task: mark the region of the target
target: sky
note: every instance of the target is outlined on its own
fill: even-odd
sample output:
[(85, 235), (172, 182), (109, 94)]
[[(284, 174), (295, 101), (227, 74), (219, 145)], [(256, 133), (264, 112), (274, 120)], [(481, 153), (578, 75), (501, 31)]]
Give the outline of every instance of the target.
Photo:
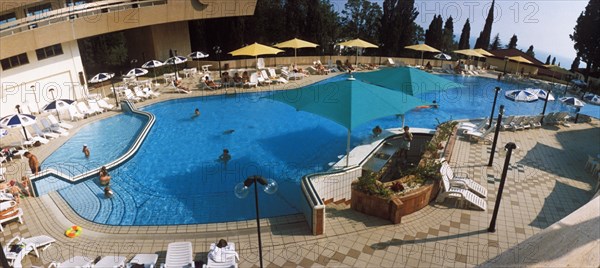
[[(513, 34), (517, 35), (518, 40), (517, 44), (519, 49), (526, 51), (530, 45), (534, 45), (534, 51), (537, 59), (544, 62), (549, 54), (557, 58), (556, 65), (560, 62), (562, 67), (570, 67), (573, 60), (576, 56), (576, 52), (573, 47), (573, 42), (569, 37), (573, 32), (578, 17), (584, 10), (589, 0), (554, 0), (534, 1), (512, 0), (497, 0), (495, 6), (495, 19), (492, 29), (492, 39), (499, 32), (502, 44), (506, 46)], [(462, 28), (468, 17), (470, 21), (471, 31), (471, 47), (473, 47), (476, 39), (483, 28), (492, 1), (464, 1), (416, 0), (415, 5), (420, 14), (416, 19), (416, 23), (427, 29), (434, 15), (441, 14), (444, 21), (451, 15), (454, 21), (454, 31), (457, 41), (460, 36)], [(342, 0), (331, 0), (340, 13), (346, 1)], [(381, 5), (382, 1), (374, 1)], [(586, 66), (582, 62), (581, 67)]]

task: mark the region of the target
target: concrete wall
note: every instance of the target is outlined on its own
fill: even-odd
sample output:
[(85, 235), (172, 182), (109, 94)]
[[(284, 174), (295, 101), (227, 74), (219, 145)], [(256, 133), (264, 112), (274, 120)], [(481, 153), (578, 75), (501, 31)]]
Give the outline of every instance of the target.
[(160, 59), (164, 60), (169, 58), (169, 50), (172, 49), (173, 51), (177, 50), (177, 54), (181, 56), (186, 56), (191, 53), (191, 48), (188, 25), (187, 21), (183, 22), (179, 22), (166, 24), (156, 25), (150, 27), (152, 34), (153, 43), (155, 52), (154, 57), (156, 59)]
[[(517, 64), (517, 62), (512, 61), (508, 61), (506, 68), (507, 73), (517, 73), (517, 70), (520, 74), (521, 69), (523, 69), (525, 74), (530, 73), (528, 74), (535, 75), (536, 75), (538, 71), (538, 68), (534, 66), (526, 64)], [(489, 65), (497, 66), (496, 70), (501, 72), (504, 70), (505, 62), (504, 60), (499, 59), (490, 57), (486, 60)]]
[[(41, 109), (44, 105), (53, 100), (49, 88), (55, 88), (54, 95), (56, 98), (79, 99), (83, 98), (87, 91), (84, 87), (79, 84), (79, 73), (84, 71), (79, 52), (79, 49), (76, 41), (71, 41), (66, 43), (62, 43), (63, 54), (38, 61), (35, 51), (26, 52), (30, 63), (7, 70), (2, 71), (0, 81), (1, 85), (0, 98), (0, 117), (17, 112), (14, 107), (18, 104), (23, 104), (29, 102), (38, 102)], [(30, 88), (33, 85), (35, 89)]]

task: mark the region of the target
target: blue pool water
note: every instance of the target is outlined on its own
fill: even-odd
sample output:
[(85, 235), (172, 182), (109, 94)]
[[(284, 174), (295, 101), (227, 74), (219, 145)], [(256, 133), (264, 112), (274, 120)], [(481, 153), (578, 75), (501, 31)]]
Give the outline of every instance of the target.
[[(41, 194), (56, 189), (79, 215), (94, 222), (113, 225), (159, 225), (204, 223), (255, 219), (254, 203), (251, 197), (240, 200), (233, 195), (234, 186), (249, 176), (257, 174), (276, 180), (280, 186), (276, 195), (260, 194), (261, 216), (270, 217), (299, 213), (302, 199), (299, 181), (303, 175), (328, 169), (327, 163), (334, 161), (345, 151), (346, 129), (326, 119), (304, 112), (298, 112), (290, 106), (265, 98), (268, 93), (247, 93), (234, 96), (214, 96), (172, 100), (148, 106), (143, 109), (156, 115), (156, 122), (139, 151), (132, 159), (110, 172), (112, 176), (111, 186), (116, 195), (111, 199), (105, 199), (97, 178), (66, 187), (63, 182), (51, 177), (35, 182)], [(100, 166), (117, 158), (125, 152), (132, 140), (142, 127), (143, 117), (128, 115), (115, 116), (86, 126), (42, 163), (42, 168), (53, 166), (71, 175)], [(440, 105), (439, 109), (417, 109), (406, 114), (406, 124), (413, 127), (433, 128), (440, 122), (455, 119), (489, 116), (495, 86), (508, 90), (523, 87), (489, 79), (457, 76), (444, 76), (467, 87), (419, 96), (426, 100), (436, 100)], [(400, 120), (394, 116), (376, 120), (353, 129), (352, 144), (357, 145), (369, 137), (372, 128), (377, 125), (387, 128), (400, 126)], [(507, 100), (501, 92), (497, 103), (506, 105), (506, 115), (539, 114), (544, 102), (517, 103)], [(224, 148), (228, 148), (233, 158), (226, 165), (216, 161)], [(547, 112), (570, 109), (557, 101), (548, 104)], [(80, 148), (84, 142), (93, 150), (90, 159), (84, 158)], [(199, 108), (202, 114), (196, 118), (191, 118), (195, 108)], [(66, 168), (60, 163), (72, 163)], [(335, 76), (330, 81), (344, 78)], [(230, 134), (224, 134), (229, 130), (235, 130)]]

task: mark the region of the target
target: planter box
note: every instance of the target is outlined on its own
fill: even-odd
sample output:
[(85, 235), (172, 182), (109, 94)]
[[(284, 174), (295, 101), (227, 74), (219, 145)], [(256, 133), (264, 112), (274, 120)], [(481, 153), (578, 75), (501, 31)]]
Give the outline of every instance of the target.
[(417, 211), (428, 205), (430, 201), (436, 198), (439, 188), (438, 182), (433, 184), (429, 184), (412, 191), (408, 195), (402, 196), (392, 196), (389, 200), (378, 196), (368, 195), (358, 190), (352, 189), (351, 194), (351, 208), (362, 213), (380, 218), (389, 220), (393, 223), (396, 224), (400, 223), (403, 216), (408, 215)]

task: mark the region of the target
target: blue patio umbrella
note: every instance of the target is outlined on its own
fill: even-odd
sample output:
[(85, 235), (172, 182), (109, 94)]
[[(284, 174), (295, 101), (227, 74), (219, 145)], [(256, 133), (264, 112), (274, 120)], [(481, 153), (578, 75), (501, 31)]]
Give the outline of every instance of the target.
[(36, 117), (32, 115), (28, 114), (23, 114), (17, 113), (19, 114), (14, 114), (6, 116), (1, 119), (0, 120), (0, 126), (8, 128), (12, 128), (21, 126), (23, 128), (26, 140), (30, 140), (27, 136), (27, 132), (25, 130), (25, 126), (33, 125), (36, 121)]
[(404, 67), (397, 68), (386, 68), (378, 71), (370, 72), (356, 73), (355, 77), (360, 80), (376, 85), (390, 89), (396, 90), (414, 96), (421, 94), (430, 92), (443, 91), (451, 88), (464, 87), (463, 85), (451, 81), (436, 75), (431, 74), (414, 68)]
[(588, 93), (584, 95), (583, 99), (589, 103), (597, 105), (600, 105), (600, 96), (594, 94)]
[[(360, 125), (375, 119), (387, 116), (402, 114), (418, 106), (426, 105), (428, 104), (417, 98), (398, 91), (392, 90), (349, 78), (348, 80), (344, 80), (328, 83), (308, 86), (296, 89), (276, 92), (269, 97), (270, 98), (285, 103), (294, 107), (298, 110), (309, 112), (329, 119), (347, 128), (348, 129), (347, 148), (347, 154), (350, 150), (350, 140), (351, 130)], [(349, 155), (347, 155), (346, 160), (348, 166)]]
[(523, 90), (510, 90), (505, 93), (505, 97), (513, 101), (518, 102), (532, 102), (538, 100), (538, 96), (533, 92), (527, 89)]

